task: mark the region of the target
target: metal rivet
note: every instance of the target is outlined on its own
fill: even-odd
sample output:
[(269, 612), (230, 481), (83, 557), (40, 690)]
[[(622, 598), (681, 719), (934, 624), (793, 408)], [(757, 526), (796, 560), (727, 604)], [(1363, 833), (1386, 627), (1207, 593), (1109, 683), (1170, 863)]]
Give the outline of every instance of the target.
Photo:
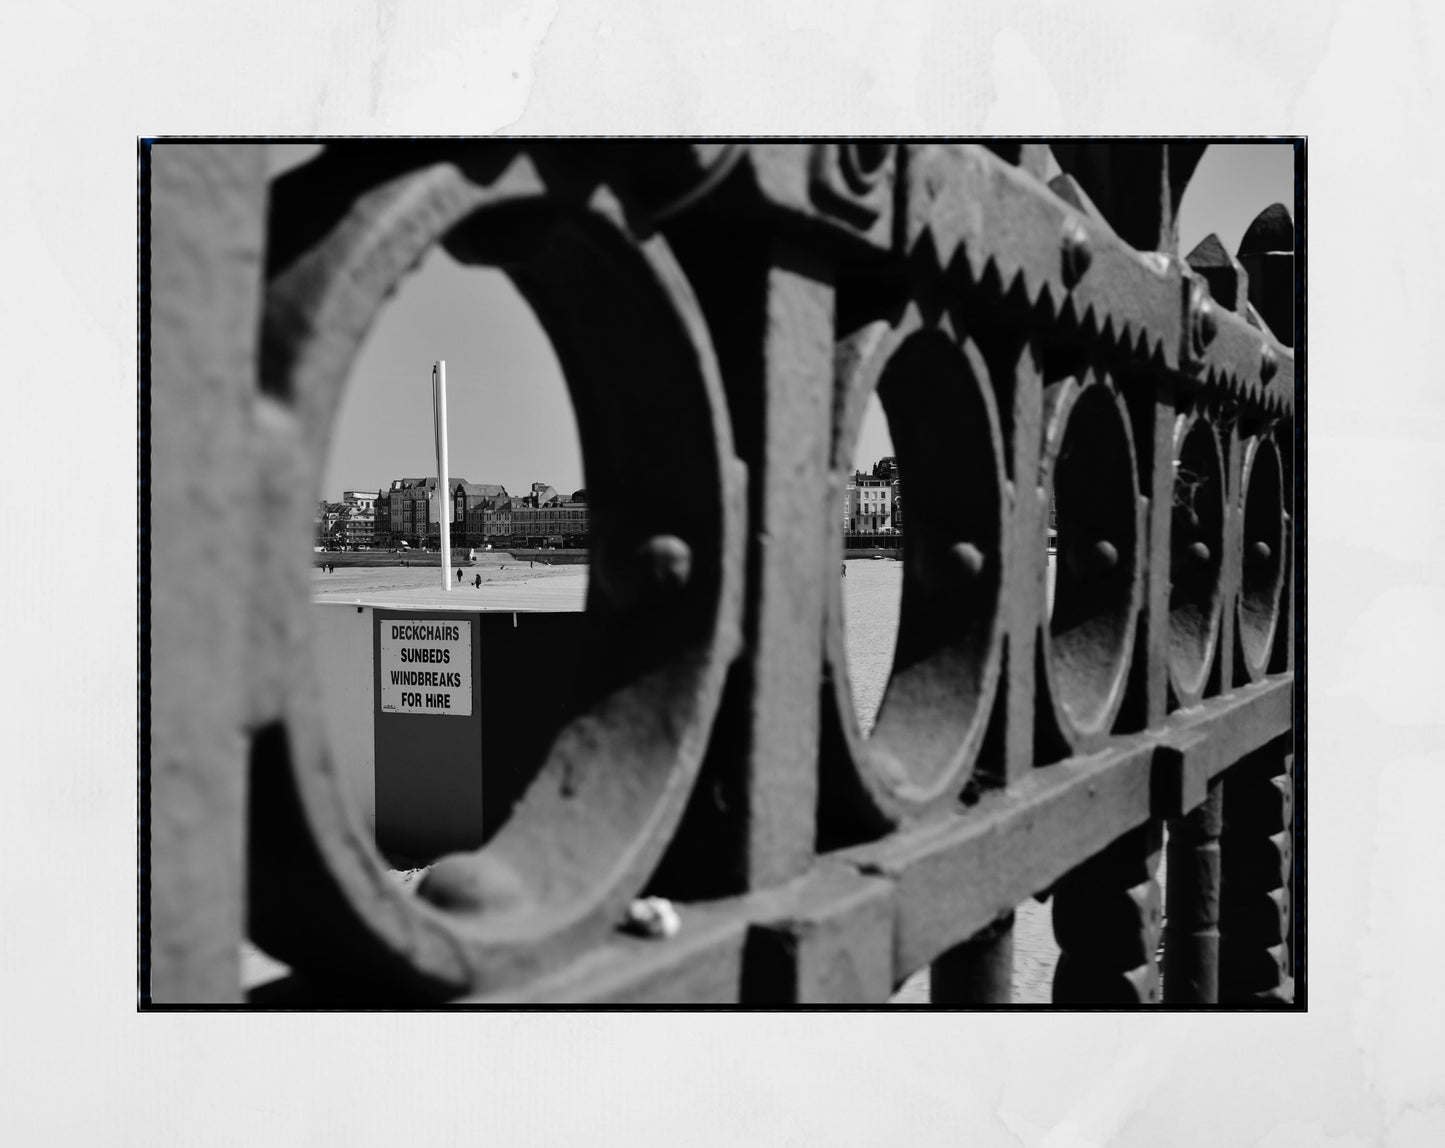
[(951, 547), (950, 554), (957, 569), (970, 580), (977, 577), (981, 572), (985, 564), (984, 554), (973, 544), (966, 542), (958, 542)]
[(692, 554), (689, 545), (675, 535), (658, 535), (644, 541), (629, 551), (617, 554), (602, 547), (595, 565), (595, 575), (610, 601), (619, 610), (631, 610), (645, 598), (653, 598), (673, 592), (686, 585), (691, 576)]
[(1276, 373), (1279, 365), (1278, 358), (1273, 348), (1266, 344), (1261, 350), (1260, 375), (1263, 382), (1268, 383)]
[(973, 582), (985, 568), (987, 560), (982, 550), (970, 542), (961, 541), (945, 547), (933, 548), (924, 547), (920, 552), (916, 572), (921, 586), (930, 593), (939, 594), (947, 593)]
[(1116, 547), (1107, 539), (1101, 539), (1091, 544), (1086, 544), (1071, 552), (1069, 563), (1071, 571), (1078, 577), (1089, 578), (1104, 574), (1114, 569), (1118, 561), (1118, 552)]
[(669, 590), (678, 589), (686, 585), (690, 578), (692, 561), (691, 549), (685, 541), (674, 535), (658, 535), (645, 542), (638, 550), (639, 566), (655, 588)]
[(1080, 281), (1091, 265), (1092, 255), (1087, 232), (1078, 220), (1069, 219), (1065, 224), (1062, 241), (1062, 271), (1065, 287), (1072, 288)]

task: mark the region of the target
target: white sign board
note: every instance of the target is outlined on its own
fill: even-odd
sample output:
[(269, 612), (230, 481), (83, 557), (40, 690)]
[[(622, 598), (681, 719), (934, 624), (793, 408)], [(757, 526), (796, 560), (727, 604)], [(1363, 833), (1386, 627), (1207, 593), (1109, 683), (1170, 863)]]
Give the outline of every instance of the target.
[(381, 708), (383, 712), (470, 716), (472, 711), (471, 648), (471, 622), (454, 620), (388, 619), (380, 620), (379, 665), (381, 676)]

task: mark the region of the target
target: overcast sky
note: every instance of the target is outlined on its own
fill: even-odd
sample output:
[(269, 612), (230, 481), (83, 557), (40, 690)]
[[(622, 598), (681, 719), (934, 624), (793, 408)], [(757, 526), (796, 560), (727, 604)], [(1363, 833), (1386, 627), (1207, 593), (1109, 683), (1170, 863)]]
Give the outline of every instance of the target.
[[(379, 489), (397, 477), (435, 474), (430, 404), (430, 368), (436, 358), (447, 361), (451, 474), (456, 477), (503, 484), (512, 493), (525, 492), (533, 481), (545, 481), (566, 494), (585, 485), (575, 424), (557, 360), (533, 313), (500, 271), (460, 266), (437, 248), (399, 289), (362, 346), (336, 423), (320, 494), (334, 501), (343, 489)], [(1205, 151), (1180, 207), (1181, 250), (1187, 252), (1212, 230), (1232, 252), (1252, 219), (1268, 204), (1282, 202), (1294, 213), (1293, 150), (1289, 145), (1215, 144)], [(860, 434), (854, 464), (865, 469), (892, 450), (885, 421), (875, 398)], [(315, 151), (311, 144), (274, 151), (273, 171), (296, 165)]]

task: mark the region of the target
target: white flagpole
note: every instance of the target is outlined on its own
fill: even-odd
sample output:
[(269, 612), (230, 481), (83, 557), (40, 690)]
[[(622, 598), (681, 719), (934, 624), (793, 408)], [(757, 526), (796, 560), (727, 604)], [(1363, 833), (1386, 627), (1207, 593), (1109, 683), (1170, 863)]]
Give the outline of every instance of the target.
[(443, 589), (449, 592), (452, 588), (451, 566), (450, 526), (452, 511), (452, 502), (448, 488), (448, 458), (445, 360), (439, 360), (434, 364), (433, 381), (434, 418), (438, 473), (438, 518), (441, 552), (441, 572)]

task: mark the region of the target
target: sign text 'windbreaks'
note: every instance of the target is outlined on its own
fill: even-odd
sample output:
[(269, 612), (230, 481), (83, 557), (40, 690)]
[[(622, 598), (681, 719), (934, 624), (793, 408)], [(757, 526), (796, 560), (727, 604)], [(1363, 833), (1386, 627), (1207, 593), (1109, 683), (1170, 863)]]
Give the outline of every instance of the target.
[(472, 695), (471, 666), (471, 622), (455, 620), (439, 621), (385, 619), (380, 621), (379, 666), (381, 677), (381, 708), (383, 712), (470, 716)]

